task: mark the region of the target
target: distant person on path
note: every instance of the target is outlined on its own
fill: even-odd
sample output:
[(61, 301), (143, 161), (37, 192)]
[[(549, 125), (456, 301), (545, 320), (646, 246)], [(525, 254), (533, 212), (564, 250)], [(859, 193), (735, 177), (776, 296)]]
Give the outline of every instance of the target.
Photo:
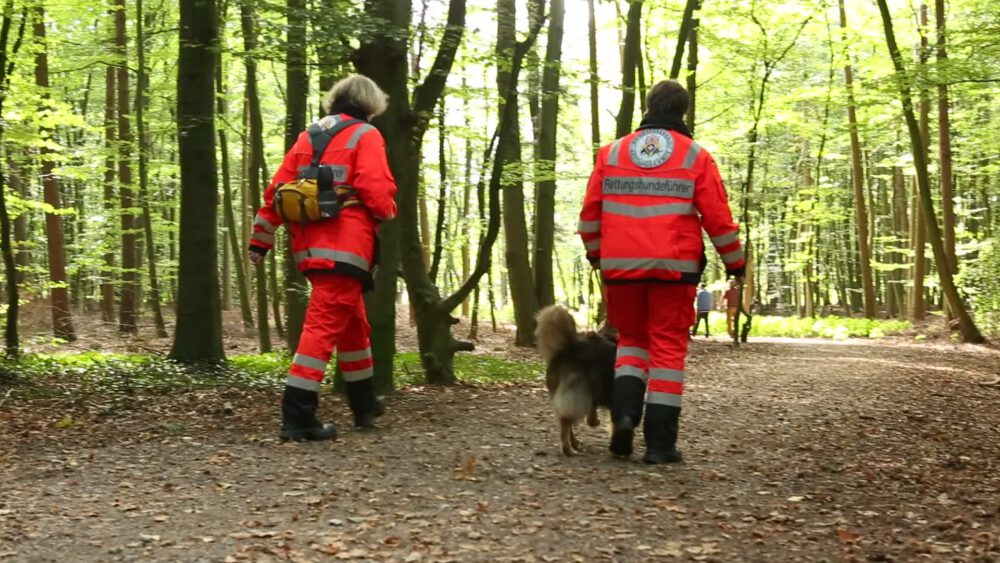
[(321, 423), (317, 417), (318, 393), (334, 348), (345, 380), (347, 398), (357, 427), (374, 427), (374, 419), (384, 409), (374, 393), (370, 332), (362, 292), (373, 288), (372, 271), (377, 262), (376, 235), (379, 224), (394, 218), (397, 210), (394, 198), (397, 188), (387, 161), (384, 138), (368, 121), (386, 110), (387, 96), (369, 77), (351, 76), (334, 84), (323, 105), (328, 114), (300, 134), (264, 195), (264, 204), (257, 213), (250, 242), (249, 260), (258, 265), (274, 244), (274, 233), (284, 220), (274, 205), (278, 187), (302, 178), (316, 178), (318, 196), (312, 201), (318, 209), (336, 209), (331, 217), (292, 225), (287, 230), (298, 269), (310, 280), (312, 291), (300, 341), (290, 367), (282, 401), (281, 440), (335, 440), (337, 433), (334, 425)]
[(740, 298), (737, 280), (735, 278), (728, 281), (728, 288), (724, 295), (724, 302), (726, 307), (727, 329), (730, 338), (734, 338), (735, 326), (735, 319), (739, 304)]
[(709, 314), (713, 306), (713, 300), (712, 293), (706, 289), (705, 283), (699, 283), (698, 290), (695, 301), (695, 304), (697, 316), (696, 321), (691, 333), (692, 337), (696, 335), (700, 324), (704, 321), (706, 338), (710, 337), (709, 318)]
[(717, 166), (709, 153), (692, 140), (684, 121), (690, 98), (685, 88), (672, 79), (654, 85), (647, 96), (647, 111), (638, 130), (601, 148), (587, 190), (578, 228), (590, 262), (600, 269), (605, 284), (609, 324), (619, 330), (612, 415), (614, 428), (609, 450), (619, 458), (632, 454), (634, 429), (643, 418), (646, 451), (643, 461), (652, 464), (678, 462), (683, 459), (676, 447), (684, 381), (685, 360), (695, 313), (691, 305), (706, 262), (701, 233), (704, 227), (722, 258), (728, 275), (742, 276), (745, 268), (743, 250)]

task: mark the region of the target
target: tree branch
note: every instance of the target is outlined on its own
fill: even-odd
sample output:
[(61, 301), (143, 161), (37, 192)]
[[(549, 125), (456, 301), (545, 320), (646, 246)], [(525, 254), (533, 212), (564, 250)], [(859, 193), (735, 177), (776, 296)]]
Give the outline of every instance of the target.
[(466, 12), (466, 0), (450, 0), (446, 26), (435, 60), (423, 82), (413, 90), (413, 111), (417, 114), (419, 121), (418, 127), (425, 128), (428, 121), (427, 116), (433, 111), (443, 91), (464, 32)]
[(458, 307), (479, 283), (482, 277), (490, 269), (492, 249), (499, 233), (500, 219), (499, 195), (501, 190), (501, 180), (503, 164), (499, 154), (494, 154), (500, 136), (506, 134), (507, 124), (511, 118), (517, 91), (516, 87), (525, 56), (535, 41), (547, 17), (543, 15), (532, 26), (527, 37), (515, 45), (510, 75), (510, 85), (504, 95), (503, 111), (486, 151), (486, 161), (493, 154), (493, 165), (491, 170), (489, 190), (489, 219), (486, 233), (481, 240), (478, 251), (476, 265), (469, 277), (453, 294), (442, 300), (438, 306), (445, 312), (449, 312)]

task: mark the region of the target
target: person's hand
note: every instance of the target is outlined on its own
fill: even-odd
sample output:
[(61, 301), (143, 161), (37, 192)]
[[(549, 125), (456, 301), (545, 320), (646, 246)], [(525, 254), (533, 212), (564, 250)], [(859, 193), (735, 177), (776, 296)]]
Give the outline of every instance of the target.
[(248, 253), (248, 258), (250, 262), (253, 266), (258, 266), (263, 262), (264, 258), (264, 254), (251, 250)]

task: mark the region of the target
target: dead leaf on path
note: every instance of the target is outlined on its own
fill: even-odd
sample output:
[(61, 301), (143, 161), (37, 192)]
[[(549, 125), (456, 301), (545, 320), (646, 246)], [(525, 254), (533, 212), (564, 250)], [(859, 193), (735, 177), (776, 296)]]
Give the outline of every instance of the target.
[(856, 543), (860, 536), (860, 535), (845, 528), (836, 528), (836, 534), (839, 540), (843, 543), (848, 544), (852, 544)]
[(474, 457), (469, 456), (461, 467), (455, 469), (456, 479), (473, 480), (478, 480), (478, 478), (473, 476), (478, 466), (478, 460)]
[(339, 559), (346, 560), (349, 559), (359, 559), (367, 557), (369, 555), (368, 551), (364, 549), (357, 548), (349, 551), (337, 553), (336, 558)]
[(678, 542), (667, 542), (665, 545), (650, 552), (651, 555), (659, 557), (684, 557), (684, 552), (682, 549), (682, 544)]
[(326, 544), (313, 544), (312, 547), (315, 550), (325, 554), (333, 556), (340, 552), (342, 546), (338, 543), (328, 543)]

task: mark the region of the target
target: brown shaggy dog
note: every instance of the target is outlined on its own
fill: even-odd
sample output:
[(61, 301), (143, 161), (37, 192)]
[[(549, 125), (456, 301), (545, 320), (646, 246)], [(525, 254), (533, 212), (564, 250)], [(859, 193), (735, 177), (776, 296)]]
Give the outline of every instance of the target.
[(573, 425), (586, 417), (590, 426), (598, 426), (597, 407), (610, 409), (614, 384), (615, 341), (595, 332), (578, 333), (573, 319), (566, 309), (556, 306), (550, 306), (541, 310), (537, 316), (536, 336), (538, 351), (547, 364), (546, 383), (561, 430), (562, 453), (570, 455), (581, 450), (581, 446), (573, 432)]

